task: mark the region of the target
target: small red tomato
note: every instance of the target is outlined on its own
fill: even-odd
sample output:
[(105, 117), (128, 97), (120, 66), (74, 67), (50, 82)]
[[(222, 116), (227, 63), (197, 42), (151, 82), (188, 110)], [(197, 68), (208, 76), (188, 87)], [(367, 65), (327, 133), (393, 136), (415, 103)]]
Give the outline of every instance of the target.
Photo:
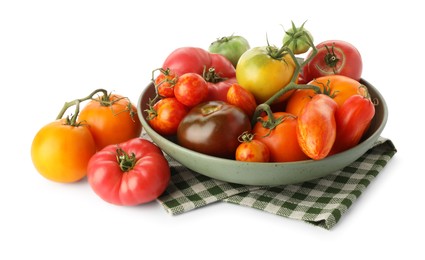
[(227, 102), (240, 108), (250, 117), (252, 117), (257, 106), (257, 104), (254, 95), (250, 92), (236, 83), (230, 87), (227, 93)]
[(188, 107), (192, 107), (200, 103), (205, 100), (208, 94), (208, 86), (206, 82), (201, 75), (194, 73), (186, 73), (179, 77), (174, 87), (174, 94), (177, 100)]
[(181, 120), (185, 117), (188, 112), (188, 108), (177, 100), (176, 98), (164, 98), (155, 103), (153, 107), (145, 111), (148, 113), (147, 120), (150, 126), (157, 132), (162, 135), (172, 135), (176, 134), (179, 125)]
[(170, 68), (164, 69), (160, 68), (162, 69), (159, 69), (160, 73), (155, 79), (155, 85), (157, 89), (158, 93), (161, 97), (174, 97), (174, 86), (176, 83), (178, 79), (178, 77), (175, 72), (169, 69)]
[(256, 139), (253, 139), (253, 135), (246, 132), (241, 135), (240, 139), (241, 139), (242, 143), (236, 149), (235, 159), (238, 161), (251, 162), (270, 162), (270, 151), (266, 144)]

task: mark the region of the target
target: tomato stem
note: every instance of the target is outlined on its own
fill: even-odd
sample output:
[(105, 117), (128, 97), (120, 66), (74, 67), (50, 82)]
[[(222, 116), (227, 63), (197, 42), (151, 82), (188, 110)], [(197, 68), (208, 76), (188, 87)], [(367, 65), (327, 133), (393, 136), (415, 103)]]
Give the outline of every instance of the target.
[(118, 145), (117, 147), (116, 152), (117, 156), (116, 154), (117, 161), (120, 167), (120, 168), (123, 172), (127, 172), (133, 169), (136, 162), (136, 157), (134, 153), (130, 153), (132, 154), (130, 155), (121, 148)]
[(106, 90), (102, 89), (96, 89), (87, 96), (83, 98), (72, 100), (74, 101), (66, 102), (56, 118), (57, 120), (62, 118), (65, 113), (70, 107), (75, 105), (76, 107), (73, 115), (72, 115), (70, 119), (69, 116), (68, 116), (66, 121), (68, 125), (74, 126), (78, 126), (80, 124), (76, 122), (79, 114), (80, 108), (80, 103), (93, 98), (94, 95), (100, 92), (103, 94), (103, 97), (108, 96), (108, 92)]

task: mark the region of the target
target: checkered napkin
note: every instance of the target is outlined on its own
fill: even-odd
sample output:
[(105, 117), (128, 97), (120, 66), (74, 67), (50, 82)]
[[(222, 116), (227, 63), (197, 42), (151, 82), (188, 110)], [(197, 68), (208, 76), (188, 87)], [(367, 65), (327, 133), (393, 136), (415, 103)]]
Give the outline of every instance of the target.
[(397, 151), (390, 139), (380, 138), (373, 147), (355, 162), (341, 170), (322, 178), (294, 185), (271, 186), (254, 186), (229, 183), (207, 177), (186, 168), (170, 157), (166, 155), (171, 168), (171, 181), (167, 190), (157, 199), (169, 214), (176, 215), (216, 202), (221, 201), (250, 207), (281, 216), (304, 221), (329, 230), (339, 221), (341, 217), (357, 199)]

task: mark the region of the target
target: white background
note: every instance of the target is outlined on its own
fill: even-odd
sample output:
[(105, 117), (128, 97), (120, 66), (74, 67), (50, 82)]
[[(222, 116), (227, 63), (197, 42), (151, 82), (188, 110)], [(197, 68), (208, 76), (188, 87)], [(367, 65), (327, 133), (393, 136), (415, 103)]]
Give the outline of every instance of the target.
[[(423, 126), (424, 52), (423, 32), (424, 14), (414, 1), (369, 1), (365, 4), (351, 1), (222, 1), (91, 1), (15, 1), (0, 2), (0, 55), (1, 117), (0, 240), (0, 259), (175, 259), (231, 259), (259, 259), (283, 258), (348, 259), (372, 258), (417, 259), (423, 255), (424, 209), (424, 130)], [(85, 96), (96, 88), (103, 88), (125, 95), (136, 103), (143, 88), (148, 84), (152, 70), (160, 66), (167, 55), (176, 48), (184, 46), (207, 47), (218, 37), (236, 34), (244, 36), (253, 46), (266, 45), (266, 34), (272, 44), (279, 45), (284, 28), (289, 28), (292, 19), (298, 25), (308, 19), (306, 26), (314, 35), (316, 43), (329, 39), (339, 39), (351, 42), (361, 51), (364, 63), (363, 77), (377, 87), (386, 99), (390, 112), (388, 123), (382, 135), (391, 139), (399, 151), (335, 227), (330, 231), (249, 208), (223, 203), (217, 203), (173, 218), (156, 202), (134, 207), (120, 207), (107, 204), (94, 194), (86, 181), (67, 185), (50, 182), (36, 172), (30, 159), (30, 148), (33, 137), (42, 126), (54, 120), (65, 101)]]

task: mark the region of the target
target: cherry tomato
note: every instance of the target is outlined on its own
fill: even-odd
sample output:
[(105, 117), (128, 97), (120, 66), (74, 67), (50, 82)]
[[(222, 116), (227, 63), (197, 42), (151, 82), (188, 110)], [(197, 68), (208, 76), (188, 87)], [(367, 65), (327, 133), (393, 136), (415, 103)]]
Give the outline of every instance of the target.
[[(296, 66), (294, 61), (291, 56), (272, 46), (266, 46), (262, 47), (254, 47), (247, 51), (240, 57), (236, 70), (236, 77), (239, 84), (253, 94), (256, 99), (257, 103), (264, 103), (277, 92), (288, 84), (292, 79)], [(288, 93), (284, 98), (289, 97)]]
[(342, 106), (338, 108), (335, 115), (337, 131), (335, 142), (330, 154), (334, 154), (351, 148), (358, 144), (360, 140), (368, 128), (372, 119), (373, 119), (375, 113), (375, 109), (374, 105), (368, 96), (360, 95), (353, 95), (344, 102)]
[(155, 78), (154, 82), (157, 89), (158, 94), (162, 97), (174, 97), (174, 86), (176, 83), (178, 79), (178, 77), (175, 72), (168, 68), (166, 69), (160, 69), (160, 74)]
[[(344, 103), (346, 99), (353, 95), (358, 94), (361, 84), (357, 81), (342, 75), (330, 75), (315, 79), (308, 83), (308, 84), (320, 87), (322, 93), (327, 93), (332, 96), (336, 103), (340, 106)], [(305, 89), (298, 89), (291, 95), (287, 102), (286, 108), (286, 112), (296, 115), (299, 115), (308, 102), (317, 94), (313, 90)]]
[(181, 122), (178, 128), (177, 135), (178, 143), (184, 147), (202, 153), (218, 157), (234, 159), (236, 150), (239, 144), (238, 138), (243, 132), (252, 130), (249, 117), (243, 111), (237, 107), (221, 101), (209, 101), (200, 104), (191, 109), (187, 115)]
[(79, 121), (88, 124), (90, 130), (94, 139), (98, 150), (110, 144), (115, 144), (140, 136), (142, 126), (137, 114), (137, 109), (129, 100), (129, 99), (119, 95), (114, 94), (110, 95), (104, 95), (90, 101), (79, 113)]
[(176, 98), (164, 98), (155, 103), (152, 108), (145, 111), (148, 113), (147, 120), (150, 126), (157, 132), (162, 135), (173, 135), (177, 133), (177, 129), (181, 121), (186, 115), (188, 112), (188, 108), (177, 100)]
[(241, 137), (241, 144), (237, 147), (236, 152), (235, 159), (239, 161), (252, 162), (269, 162), (270, 158), (270, 151), (266, 144), (257, 139), (253, 139), (253, 135), (248, 133), (244, 133)]
[(285, 34), (283, 38), (283, 44), (284, 46), (288, 46), (291, 51), (295, 54), (301, 54), (307, 52), (313, 42), (313, 37), (310, 32), (306, 29), (304, 28), (305, 22), (299, 27), (295, 26), (295, 25), (292, 21), (292, 27), (286, 31), (285, 30)]
[(91, 187), (97, 195), (107, 202), (117, 205), (131, 206), (149, 202), (160, 196), (165, 190), (168, 185), (170, 178), (170, 169), (168, 163), (160, 149), (155, 145), (149, 141), (141, 138), (135, 138), (116, 145), (110, 145), (93, 155), (88, 164), (87, 169), (87, 173), (88, 181)]
[(251, 48), (246, 38), (240, 36), (230, 35), (232, 36), (224, 37), (220, 38), (210, 44), (209, 49), (210, 53), (217, 53), (222, 55), (226, 57), (232, 63), (235, 68), (241, 55), (245, 52)]
[[(267, 145), (270, 151), (270, 161), (275, 162), (288, 162), (305, 160), (309, 159), (299, 146), (297, 139), (297, 119), (294, 115), (284, 112), (276, 112), (272, 114), (276, 121), (273, 125), (269, 124), (265, 125), (260, 121), (256, 123), (253, 129), (254, 139), (259, 140)], [(263, 123), (270, 118), (267, 116), (263, 116), (262, 119)]]
[(257, 106), (255, 98), (252, 93), (240, 86), (240, 85), (236, 83), (231, 85), (231, 86), (228, 90), (226, 97), (227, 102), (240, 108), (251, 118), (252, 117)]
[(335, 112), (338, 106), (336, 102), (330, 97), (324, 94), (317, 94), (307, 104), (302, 111), (298, 118), (297, 137), (300, 146), (304, 153), (314, 160), (319, 160), (325, 158), (329, 153), (335, 141), (336, 135), (336, 131)]
[(35, 167), (40, 174), (47, 179), (57, 182), (67, 183), (79, 181), (86, 176), (88, 163), (90, 159), (96, 152), (96, 145), (91, 133), (86, 124), (78, 124), (74, 126), (68, 124), (66, 119), (60, 119), (46, 125), (39, 130), (33, 140), (31, 148), (31, 155), (32, 161)]
[[(361, 79), (363, 65), (360, 53), (356, 47), (347, 42), (339, 40), (329, 40), (318, 44), (316, 47), (318, 51), (316, 56), (307, 64), (303, 67), (303, 71), (302, 73), (304, 78), (307, 82), (319, 77), (324, 76), (337, 74), (346, 76), (358, 81)], [(312, 55), (311, 51), (308, 55)]]
[(188, 107), (192, 107), (202, 102), (207, 98), (208, 92), (208, 87), (207, 83), (203, 78), (203, 77), (198, 74), (194, 73), (186, 73), (179, 77), (174, 87), (174, 95), (177, 100)]

